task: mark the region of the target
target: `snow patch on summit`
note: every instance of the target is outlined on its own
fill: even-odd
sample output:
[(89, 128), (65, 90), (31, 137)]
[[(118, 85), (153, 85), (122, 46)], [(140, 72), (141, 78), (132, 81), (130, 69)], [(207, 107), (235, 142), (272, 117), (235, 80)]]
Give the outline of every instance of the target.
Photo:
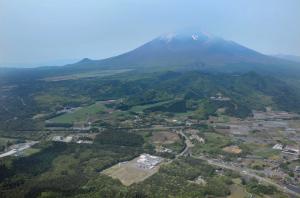
[(173, 40), (176, 36), (176, 34), (174, 33), (170, 33), (166, 34), (160, 37), (162, 41), (163, 40), (167, 42), (169, 42)]
[(198, 40), (198, 37), (200, 36), (193, 34), (192, 37), (193, 40)]

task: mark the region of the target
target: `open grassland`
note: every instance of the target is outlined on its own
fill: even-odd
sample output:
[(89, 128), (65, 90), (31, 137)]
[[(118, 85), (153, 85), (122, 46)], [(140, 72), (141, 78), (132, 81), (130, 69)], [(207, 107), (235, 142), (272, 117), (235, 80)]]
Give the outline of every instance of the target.
[(85, 122), (88, 120), (97, 118), (100, 114), (105, 112), (105, 108), (106, 109), (104, 105), (98, 102), (92, 105), (84, 107), (82, 107), (78, 109), (73, 112), (67, 113), (54, 118), (50, 120), (49, 121), (53, 123), (66, 123), (70, 124), (78, 122)]
[(163, 102), (154, 103), (154, 104), (138, 105), (131, 108), (130, 111), (135, 112), (137, 113), (142, 112), (147, 109), (150, 108), (163, 105), (168, 103), (171, 101), (161, 101)]
[(62, 106), (60, 105), (75, 103), (75, 104), (86, 103), (89, 101), (89, 97), (87, 97), (82, 95), (78, 95), (70, 96), (65, 94), (63, 94), (67, 92), (67, 90), (62, 88), (57, 88), (56, 90), (52, 90), (47, 93), (42, 92), (34, 96), (34, 100), (36, 101), (38, 105), (44, 108), (49, 108), (54, 110), (56, 106)]
[(246, 192), (245, 188), (239, 185), (235, 184), (231, 186), (230, 189), (231, 193), (228, 197), (227, 195), (227, 198), (238, 198), (251, 197), (251, 195), (250, 194)]
[(231, 142), (230, 138), (224, 135), (219, 134), (215, 133), (204, 133), (205, 144), (197, 143), (196, 142), (195, 147), (192, 148), (193, 153), (198, 154), (206, 153), (209, 154), (218, 154), (223, 153), (223, 148), (231, 144)]
[(241, 145), (243, 146), (242, 147), (249, 152), (256, 156), (264, 158), (273, 159), (280, 154), (280, 151), (278, 150), (274, 150), (270, 145), (264, 144), (246, 143)]
[(0, 146), (6, 146), (7, 142), (11, 142), (12, 143), (16, 141), (16, 139), (1, 137), (0, 138)]
[(109, 70), (95, 71), (82, 73), (70, 74), (72, 75), (57, 76), (45, 78), (42, 80), (52, 82), (58, 81), (71, 80), (76, 80), (84, 78), (88, 78), (101, 77), (109, 76), (126, 72), (130, 71), (130, 69), (121, 69), (119, 70)]
[(251, 194), (247, 192), (245, 186), (242, 185), (241, 183), (242, 183), (240, 178), (234, 178), (236, 179), (232, 179), (233, 184), (230, 187), (230, 192), (231, 192), (229, 196), (226, 197), (228, 198), (242, 198), (251, 197)]
[(35, 148), (29, 148), (23, 151), (24, 156), (29, 156), (39, 152), (41, 149)]
[(300, 121), (298, 120), (291, 120), (289, 121), (288, 122), (290, 127), (293, 128), (300, 129)]

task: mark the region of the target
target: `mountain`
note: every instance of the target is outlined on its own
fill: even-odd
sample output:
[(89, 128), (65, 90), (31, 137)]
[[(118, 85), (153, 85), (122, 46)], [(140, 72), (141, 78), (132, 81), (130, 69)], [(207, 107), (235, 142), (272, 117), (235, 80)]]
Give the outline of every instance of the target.
[(108, 68), (129, 68), (142, 69), (153, 68), (168, 69), (173, 68), (187, 70), (195, 69), (232, 72), (241, 71), (259, 70), (266, 71), (277, 69), (286, 69), (286, 67), (296, 68), (295, 63), (275, 57), (265, 55), (234, 42), (204, 33), (187, 33), (183, 34), (173, 33), (169, 33), (161, 36), (129, 52), (111, 58), (100, 60), (93, 60), (85, 59), (75, 64), (68, 65), (77, 68), (93, 68), (97, 67)]
[(43, 67), (31, 69), (12, 69), (8, 70), (0, 69), (0, 78), (5, 79), (44, 78), (51, 76), (65, 75), (95, 71), (122, 69), (131, 69), (145, 71), (173, 70), (182, 71), (199, 70), (207, 72), (236, 73), (243, 73), (251, 71), (288, 78), (292, 77), (296, 78), (300, 78), (300, 63), (295, 62), (271, 56), (268, 56), (234, 42), (215, 36), (199, 32), (201, 33), (171, 33), (160, 36), (129, 52), (110, 58), (99, 60), (93, 60), (85, 58), (75, 64), (71, 64), (60, 67)]
[(287, 60), (296, 62), (300, 63), (300, 56), (291, 55), (283, 54), (278, 54), (276, 55), (272, 55), (275, 57)]

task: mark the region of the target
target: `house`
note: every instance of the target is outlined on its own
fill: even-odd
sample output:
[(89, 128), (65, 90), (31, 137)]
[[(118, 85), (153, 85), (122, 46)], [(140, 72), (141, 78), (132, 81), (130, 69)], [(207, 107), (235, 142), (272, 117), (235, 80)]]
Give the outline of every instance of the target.
[(287, 145), (287, 146), (284, 147), (283, 152), (289, 154), (295, 155), (299, 155), (299, 149), (295, 147)]
[(272, 148), (276, 150), (283, 150), (283, 145), (281, 144), (275, 144)]

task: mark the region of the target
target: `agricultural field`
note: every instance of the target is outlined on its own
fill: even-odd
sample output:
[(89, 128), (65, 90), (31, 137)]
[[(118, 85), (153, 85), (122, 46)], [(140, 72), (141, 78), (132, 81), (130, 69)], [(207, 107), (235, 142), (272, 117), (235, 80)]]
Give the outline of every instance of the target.
[(0, 146), (6, 146), (7, 143), (10, 142), (12, 143), (16, 141), (16, 139), (1, 137), (0, 138)]
[(0, 152), (3, 151), (4, 151), (4, 149), (11, 145), (16, 144), (18, 142), (20, 142), (20, 140), (12, 138), (0, 137)]
[(67, 92), (68, 91), (64, 88), (57, 88), (54, 90), (49, 90), (48, 93), (43, 92), (39, 93), (34, 96), (34, 99), (39, 106), (43, 108), (50, 109), (53, 111), (58, 107), (62, 107), (63, 105), (75, 103), (76, 104), (88, 103), (90, 100), (90, 98), (86, 96), (80, 95), (71, 95), (73, 94), (68, 95), (64, 92)]
[(261, 157), (265, 159), (273, 159), (277, 156), (279, 156), (280, 152), (280, 151), (272, 149), (272, 147), (270, 145), (264, 144), (246, 143), (241, 145), (243, 146), (242, 147), (246, 149), (249, 152), (256, 156)]
[(86, 123), (89, 121), (97, 120), (101, 114), (105, 113), (106, 108), (102, 103), (98, 102), (94, 104), (89, 106), (83, 107), (81, 107), (73, 112), (67, 113), (64, 114), (49, 120), (48, 121), (48, 122), (53, 123), (65, 123), (69, 124), (76, 123)]
[(42, 149), (36, 148), (29, 148), (25, 150), (22, 152), (22, 155), (26, 157), (37, 153)]
[(241, 185), (241, 181), (238, 177), (238, 179), (232, 179), (233, 183), (230, 187), (231, 194), (228, 196), (226, 197), (229, 198), (238, 198), (251, 197), (251, 194), (246, 191), (245, 187)]
[(240, 154), (242, 151), (243, 150), (236, 146), (226, 146), (228, 147), (224, 147), (222, 150), (228, 153), (236, 154)]
[(164, 144), (171, 144), (179, 140), (180, 139), (178, 135), (179, 134), (173, 133), (175, 132), (161, 131), (156, 131), (158, 132), (153, 132), (152, 138), (152, 142), (155, 144), (161, 145)]
[(117, 74), (123, 73), (125, 72), (132, 71), (129, 69), (121, 69), (119, 70), (107, 70), (95, 71), (89, 72), (79, 73), (68, 75), (61, 76), (49, 77), (42, 79), (45, 81), (49, 82), (53, 82), (69, 80), (76, 80), (84, 78), (88, 78), (103, 77), (111, 76)]
[(231, 139), (228, 137), (224, 135), (210, 132), (208, 133), (204, 133), (203, 136), (206, 142), (205, 144), (197, 143), (195, 145), (192, 149), (193, 153), (198, 154), (204, 154), (202, 153), (214, 155), (216, 154), (220, 154), (224, 152), (222, 149), (225, 147), (230, 145), (231, 143)]
[(170, 102), (172, 100), (167, 100), (169, 101), (164, 101), (152, 104), (139, 105), (132, 107), (129, 111), (135, 112), (137, 113), (141, 113), (145, 110), (149, 108), (160, 106), (166, 104)]

